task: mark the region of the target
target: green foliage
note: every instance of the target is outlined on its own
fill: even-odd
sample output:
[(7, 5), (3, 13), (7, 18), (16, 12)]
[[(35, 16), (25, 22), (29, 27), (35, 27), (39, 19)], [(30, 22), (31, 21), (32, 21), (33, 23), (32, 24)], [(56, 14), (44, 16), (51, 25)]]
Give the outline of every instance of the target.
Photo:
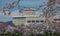
[[(46, 34), (48, 35), (42, 34), (30, 34), (26, 36), (57, 36), (59, 35), (57, 34)], [(20, 34), (19, 34), (0, 34), (0, 36), (24, 36)], [(24, 35), (25, 36), (27, 35)]]

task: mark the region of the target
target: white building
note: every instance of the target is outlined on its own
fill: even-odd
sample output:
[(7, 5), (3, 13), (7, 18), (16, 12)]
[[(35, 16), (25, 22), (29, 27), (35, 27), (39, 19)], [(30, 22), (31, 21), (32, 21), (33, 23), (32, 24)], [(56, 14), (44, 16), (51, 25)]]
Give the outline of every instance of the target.
[(25, 9), (24, 10), (24, 15), (22, 16), (13, 16), (13, 22), (15, 25), (26, 24), (24, 25), (33, 24), (43, 24), (45, 20), (45, 18), (44, 18), (41, 16), (42, 17), (36, 16), (35, 15), (37, 9), (31, 8), (27, 8)]
[(53, 17), (53, 20), (57, 22), (60, 22), (60, 15), (57, 15)]
[[(35, 24), (44, 24), (45, 22), (45, 17), (43, 16), (35, 16), (35, 14), (37, 9), (31, 8), (28, 8), (24, 9), (24, 15), (22, 16), (13, 16), (13, 23), (16, 25), (25, 24), (23, 25)], [(53, 18), (53, 21), (57, 21), (55, 19), (57, 18)], [(60, 19), (60, 18), (59, 17), (59, 19)]]

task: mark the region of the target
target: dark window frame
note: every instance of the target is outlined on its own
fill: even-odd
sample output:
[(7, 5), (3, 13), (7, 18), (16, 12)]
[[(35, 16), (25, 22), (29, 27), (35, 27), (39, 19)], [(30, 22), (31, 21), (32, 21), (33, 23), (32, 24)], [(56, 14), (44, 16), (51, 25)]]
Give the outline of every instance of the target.
[(39, 21), (43, 23), (44, 21), (45, 20), (41, 20)]
[(31, 23), (31, 20), (26, 21), (29, 23)]
[(32, 20), (32, 23), (35, 23), (35, 20)]
[(60, 21), (60, 19), (54, 19), (54, 21)]
[(36, 20), (36, 23), (39, 23), (39, 20)]

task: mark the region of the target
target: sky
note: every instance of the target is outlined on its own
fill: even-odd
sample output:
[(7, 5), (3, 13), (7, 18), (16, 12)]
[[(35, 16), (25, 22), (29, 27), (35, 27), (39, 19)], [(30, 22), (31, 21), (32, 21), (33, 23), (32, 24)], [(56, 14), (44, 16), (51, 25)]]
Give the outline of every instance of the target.
[[(13, 15), (17, 15), (19, 14), (17, 13), (16, 13), (18, 9), (18, 7), (16, 7), (13, 9), (12, 10), (12, 14), (11, 16), (8, 16), (3, 15), (1, 14), (2, 10), (2, 7), (7, 6), (6, 3), (8, 3), (8, 4), (14, 1), (18, 1), (16, 0), (0, 0), (0, 21), (6, 22), (12, 20), (12, 17), (10, 17)], [(21, 0), (19, 4), (20, 6), (20, 8), (27, 7), (31, 7), (38, 8), (39, 6), (40, 5), (44, 3), (42, 2), (47, 2), (47, 0)], [(36, 14), (38, 14), (42, 12), (41, 10), (38, 10)]]

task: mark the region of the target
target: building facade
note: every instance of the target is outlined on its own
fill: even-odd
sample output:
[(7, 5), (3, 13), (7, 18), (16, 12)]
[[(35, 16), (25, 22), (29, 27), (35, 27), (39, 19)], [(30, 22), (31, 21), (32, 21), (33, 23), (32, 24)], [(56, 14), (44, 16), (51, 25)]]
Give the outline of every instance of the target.
[(24, 10), (24, 15), (22, 16), (13, 16), (13, 23), (16, 25), (25, 24), (23, 25), (35, 24), (43, 24), (45, 22), (45, 18), (36, 16), (35, 17), (36, 9), (30, 8), (28, 8)]
[[(13, 16), (13, 20), (12, 20), (14, 24), (14, 25), (18, 25), (25, 24), (23, 25), (35, 24), (45, 24), (45, 17), (43, 16), (35, 16), (36, 10), (36, 9), (31, 8), (28, 8), (24, 9), (24, 15), (22, 16)], [(51, 19), (49, 20), (55, 21), (59, 21), (60, 20), (60, 18), (58, 19), (56, 18)]]
[(56, 22), (60, 22), (60, 15), (57, 16), (57, 15), (53, 17), (53, 20)]

